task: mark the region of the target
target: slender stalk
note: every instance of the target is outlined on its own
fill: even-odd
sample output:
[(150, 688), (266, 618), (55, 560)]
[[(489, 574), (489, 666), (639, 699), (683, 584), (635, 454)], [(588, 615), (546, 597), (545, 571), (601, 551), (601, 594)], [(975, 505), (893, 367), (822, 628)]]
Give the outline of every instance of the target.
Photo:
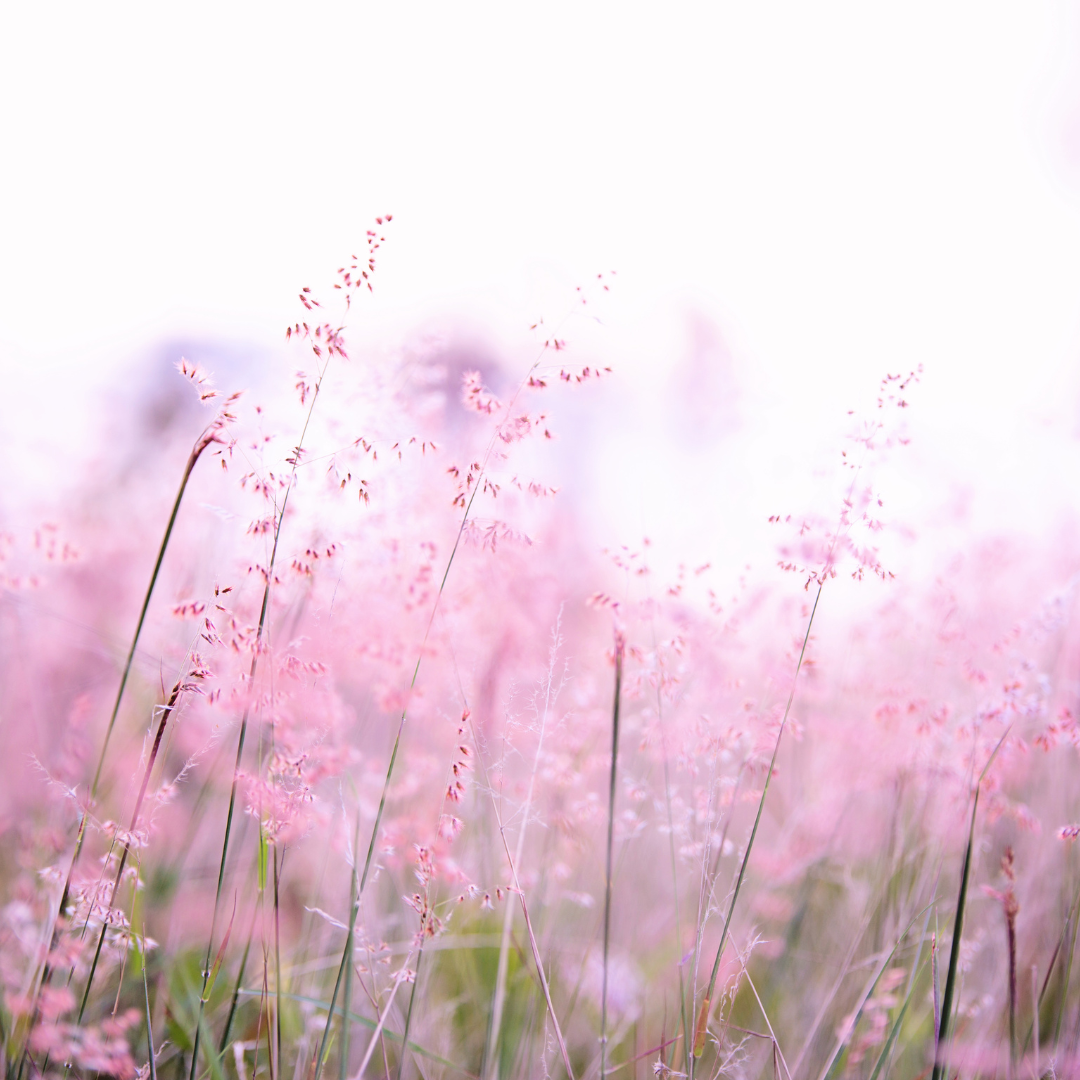
[[(340, 1062), (340, 1080), (347, 1080), (348, 1068), (349, 1026), (345, 1019), (349, 1014), (351, 1006), (352, 974), (352, 961), (355, 937), (355, 917), (350, 922), (346, 943), (345, 955), (349, 960), (343, 967), (344, 983), (343, 1015)], [(353, 872), (350, 876), (350, 912), (354, 912), (358, 907), (359, 893), (355, 867), (355, 855), (359, 833), (359, 808), (357, 808), (356, 825), (353, 844), (354, 858)], [(320, 1060), (325, 1056), (321, 1049)]]
[(993, 760), (1008, 734), (1008, 729), (994, 749), (975, 786), (969, 830), (961, 872), (958, 900), (954, 920), (949, 965), (941, 1001), (940, 1019), (935, 1044), (935, 1058), (931, 1080), (941, 1080), (944, 1071), (949, 1031), (951, 1024), (953, 999), (956, 988), (956, 981), (959, 970), (959, 955), (970, 875), (976, 818), (981, 784)]
[(575, 1080), (563, 1034), (556, 1015), (550, 993), (550, 989), (526, 903), (524, 892), (521, 888), (516, 866), (511, 856), (501, 825), (499, 834), (502, 835), (505, 852), (509, 861), (515, 889), (519, 897), (528, 934), (533, 957), (538, 973), (547, 1008), (553, 1024), (567, 1074), (570, 1080)]
[(782, 737), (789, 715), (817, 609), (825, 579), (822, 575), (808, 621), (791, 688), (770, 761), (751, 834), (741, 864), (724, 923), (722, 933), (698, 1020), (693, 1049), (693, 1057), (700, 1058), (704, 1050), (705, 1040), (715, 985), (723, 953), (729, 934), (733, 914), (762, 816), (766, 798)]
[(145, 1017), (147, 1028), (147, 1036), (149, 1080), (157, 1080), (156, 1064), (148, 986), (146, 971), (146, 963), (144, 958), (142, 975), (145, 1009)]
[[(1010, 1062), (1014, 1071), (1018, 1060), (1017, 1022), (1017, 998), (1016, 911), (1007, 907), (1006, 914), (1009, 963), (1009, 993), (1008, 998), (1009, 1020)], [(1038, 1014), (1037, 998), (1033, 996), (1033, 1006), (1036, 1025)]]
[(477, 760), (484, 774), (484, 785), (490, 796), (498, 830), (508, 862), (515, 890), (519, 898), (529, 938), (531, 950), (550, 1019), (554, 1028), (557, 1041), (569, 1080), (575, 1080), (563, 1034), (556, 1015), (550, 994), (550, 990), (533, 929), (524, 893), (520, 886), (517, 870), (517, 865), (510, 851), (494, 791), (490, 783), (480, 743), (475, 726), (470, 716), (470, 726), (476, 751)]
[(189, 1080), (195, 1080), (201, 1037), (202, 1022), (213, 947), (225, 875), (230, 837), (235, 810), (236, 798), (251, 704), (250, 691), (253, 687), (264, 633), (269, 599), (270, 586), (273, 576), (281, 525), (290, 492), (286, 490), (281, 513), (278, 517), (272, 554), (265, 584), (257, 633), (248, 677), (249, 699), (244, 709), (240, 727), (220, 862), (219, 867), (211, 925), (203, 971), (203, 978), (198, 1013), (193, 1039), (193, 1047)]
[[(773, 1027), (746, 965), (740, 958), (742, 969), (768, 1029), (774, 1053), (783, 1067), (787, 1080), (792, 1080), (791, 1073), (780, 1047)], [(774, 1075), (776, 1075), (775, 1062), (774, 1060)]]
[(912, 980), (900, 1010), (892, 1025), (885, 1044), (870, 1075), (869, 1080), (878, 1080), (878, 1077), (884, 1075), (883, 1072), (901, 1027), (908, 1008), (912, 999), (913, 985)]
[(1054, 1036), (1054, 1047), (1059, 1044), (1062, 1023), (1064, 1018), (1069, 984), (1071, 980), (1071, 973), (1077, 938), (1077, 930), (1080, 925), (1080, 891), (1078, 891), (1072, 912), (1072, 932), (1062, 984), (1061, 1001), (1055, 1025)]
[[(681, 1025), (683, 1035), (687, 1033), (687, 1024), (684, 979), (682, 965), (682, 940), (680, 903), (669, 763), (667, 740), (663, 709), (663, 680), (654, 625), (653, 644), (657, 659), (657, 715), (661, 741), (664, 787), (675, 914), (676, 946), (676, 961), (679, 984), (679, 1015), (674, 1042), (678, 1040), (678, 1025)], [(684, 1038), (684, 1054), (689, 1055), (688, 1040)], [(719, 848), (722, 852), (723, 839)]]
[[(1067, 941), (1065, 968), (1062, 978), (1061, 1004), (1058, 1010), (1054, 1028), (1053, 1045), (1057, 1046), (1064, 1014), (1065, 1000), (1071, 978), (1072, 963), (1077, 937), (1077, 916), (1080, 905), (1080, 891), (1068, 911), (1057, 942), (1038, 993), (1036, 1009), (1042, 1008), (1052, 977)], [(1034, 1022), (1029, 1028), (1021, 1049), (1021, 1056), (1025, 1055), (1031, 1043), (1034, 1032)]]
[[(410, 1041), (409, 1050), (414, 1054), (421, 1056), (434, 1063), (442, 1065), (475, 1080), (475, 1076), (470, 1071), (422, 1046), (414, 1041)], [(309, 996), (285, 993), (283, 999), (323, 1010), (327, 1009), (327, 1002)], [(354, 1012), (349, 1017), (350, 1021), (370, 1030), (375, 1030), (377, 1026), (376, 1021)], [(398, 1044), (401, 1040), (401, 1034), (384, 1028), (379, 1030), (379, 1038)], [(262, 998), (262, 990), (241, 990), (241, 997)], [(412, 955), (409, 951), (405, 962), (408, 963)], [(340, 1004), (336, 1009), (340, 1016), (341, 1010)], [(314, 1056), (311, 1061), (313, 1067)]]
[(937, 953), (937, 932), (931, 936), (931, 973), (933, 997), (935, 1044), (936, 1045), (937, 1034), (940, 1024), (940, 980)]
[[(367, 883), (391, 783), (408, 715), (407, 702), (400, 718), (366, 855), (363, 872), (356, 893), (356, 898), (350, 909), (346, 950), (342, 956), (316, 1064), (313, 1080), (320, 1080), (326, 1057), (326, 1052), (338, 994), (344, 981), (348, 980), (351, 946), (360, 899)], [(473, 501), (481, 485), (478, 479), (466, 508), (456, 540), (443, 575), (417, 658), (409, 688), (409, 695), (415, 689), (426, 645), (454, 558), (456, 554)], [(344, 1030), (349, 1024), (344, 1013), (342, 1022)]]
[(275, 844), (273, 865), (274, 913), (275, 1004), (275, 1036), (279, 1075), (283, 1075), (282, 1056), (282, 1036), (281, 1013), (282, 992), (281, 981), (280, 926), (279, 881), (279, 873), (282, 873), (286, 847), (282, 845), (280, 864), (276, 845)]
[[(418, 654), (403, 710), (399, 721), (376, 816), (373, 826), (363, 873), (359, 884), (357, 905), (350, 913), (349, 932), (351, 936), (357, 915), (359, 900), (366, 885), (404, 731), (408, 717), (408, 702), (416, 686), (422, 661), (452, 566), (464, 535), (475, 499), (482, 488), (488, 465), (496, 446), (502, 425), (500, 423), (491, 436), (471, 492), (465, 506), (452, 549), (439, 585)], [(342, 957), (321, 1042), (321, 1048), (312, 1080), (320, 1080), (337, 998), (350, 959), (347, 951)], [(518, 398), (535, 372), (546, 349), (546, 344), (520, 384), (505, 410), (506, 418), (510, 416)], [(348, 1024), (343, 1016), (343, 1027)]]
[[(509, 962), (509, 947), (513, 921), (514, 905), (507, 902), (504, 914), (495, 989), (482, 1075), (491, 1080), (497, 1080), (499, 1072), (498, 1047), (505, 1002)], [(544, 710), (542, 715), (537, 747), (522, 813), (522, 819), (515, 850), (515, 862), (520, 866), (523, 857), (526, 833), (531, 812), (537, 774), (542, 754), (551, 704), (556, 655), (561, 641), (561, 622), (557, 622), (550, 657), (546, 686)]]
[(253, 916), (235, 985), (219, 1046), (218, 1055), (222, 1056), (228, 1046), (232, 1025), (238, 1005), (238, 1001), (242, 990), (243, 981), (249, 956), (257, 915), (257, 910)]
[[(95, 802), (106, 755), (119, 712), (150, 603), (191, 473), (205, 449), (216, 441), (220, 424), (216, 422), (208, 426), (196, 440), (185, 464), (180, 483), (157, 555), (126, 658), (88, 797), (87, 806), (80, 815), (75, 845), (59, 903), (52, 920), (50, 953), (56, 948), (60, 935), (59, 921), (67, 907), (73, 875), (85, 840), (88, 810)], [(36, 1023), (40, 987), (48, 984), (52, 975), (52, 968), (46, 963), (34, 995), (33, 1018)]]
[(408, 1040), (417, 986), (420, 978), (420, 970), (424, 953), (423, 947), (425, 938), (421, 938), (409, 1001), (402, 1036), (402, 1049), (398, 1067), (397, 1080), (402, 1080), (409, 1047)]
[(823, 995), (817, 1012), (805, 1036), (800, 1050), (792, 1064), (792, 1072), (798, 1073), (803, 1060), (813, 1044), (821, 1024), (850, 972), (855, 953), (869, 926), (874, 912), (874, 905), (872, 901), (867, 904), (866, 911), (860, 923), (849, 931), (850, 943), (830, 990)]
[[(132, 815), (127, 838), (125, 842), (113, 885), (110, 891), (109, 908), (111, 910), (131, 849), (131, 845), (152, 771), (155, 763), (169, 717), (173, 711), (183, 687), (181, 678), (176, 683), (166, 705), (162, 707), (160, 719), (139, 792)], [(96, 949), (79, 1009), (77, 1022), (81, 1024), (89, 998), (109, 923), (107, 917), (103, 922)]]
[(149, 1080), (157, 1080), (156, 1059), (153, 1034), (152, 1018), (147, 977), (148, 958), (145, 928), (145, 916), (142, 920), (143, 926), (141, 953), (141, 972), (144, 995), (145, 1019), (147, 1031), (147, 1041)]
[(304, 439), (329, 365), (329, 354), (314, 387), (312, 399), (298, 443), (294, 451), (292, 470), (282, 501), (281, 509), (276, 518), (271, 556), (267, 570), (256, 636), (248, 678), (249, 695), (242, 717), (239, 734), (217, 882), (211, 926), (203, 972), (203, 982), (194, 1036), (189, 1080), (195, 1080), (207, 982), (209, 978), (210, 964), (224, 880), (240, 772), (259, 657), (262, 650), (265, 637), (270, 594), (275, 568), (283, 522), (299, 463)]
[(617, 634), (615, 653), (615, 683), (612, 728), (612, 746), (606, 850), (605, 899), (603, 926), (603, 959), (600, 1046), (600, 1080), (605, 1080), (607, 1059), (607, 1003), (609, 968), (610, 923), (612, 894), (612, 871), (615, 801), (616, 797), (621, 688), (624, 646), (621, 635)]
[[(889, 1036), (869, 1080), (875, 1080), (883, 1072), (887, 1076), (893, 1047), (914, 992), (917, 978), (921, 967), (923, 947), (927, 940), (928, 929), (931, 914), (936, 912), (936, 902), (937, 882), (940, 871), (940, 864), (931, 894), (934, 898), (926, 908), (926, 914), (918, 941), (918, 947), (909, 975), (904, 1001), (900, 1011), (894, 1022)], [(932, 1031), (937, 1029), (937, 998), (936, 969), (933, 956), (934, 936), (931, 934), (931, 990), (934, 1011)]]
[(1041, 1077), (1040, 1060), (1039, 1015), (1037, 1003), (1038, 982), (1037, 975), (1037, 966), (1033, 964), (1031, 969), (1032, 999), (1035, 1004), (1033, 1011), (1035, 1069), (1033, 1074), (1037, 1077)]
[[(719, 864), (727, 832), (732, 818), (739, 785), (748, 762), (744, 760), (733, 792), (732, 807), (725, 821), (724, 831), (717, 847), (716, 863), (711, 875), (709, 869), (709, 861), (711, 849), (711, 835), (705, 838), (700, 860), (700, 870), (695, 918), (695, 931), (689, 979), (693, 995), (688, 1021), (696, 1015), (697, 988), (703, 944), (703, 937), (708, 910), (712, 908)], [(707, 799), (706, 821), (712, 820), (717, 754), (711, 756), (708, 784), (706, 785)], [(693, 1033), (687, 1028), (684, 1050), (687, 1056), (687, 1075), (693, 1077), (695, 1060), (693, 1052), (697, 1039), (697, 1024)]]
[(91, 786), (89, 799), (91, 806), (95, 800), (109, 744), (115, 725), (151, 599), (191, 473), (204, 450), (216, 440), (216, 429), (211, 425), (197, 440), (186, 462), (179, 487), (158, 553), (139, 615), (135, 631), (125, 662), (116, 696)]
[(831, 1056), (820, 1074), (820, 1080), (829, 1080), (840, 1067), (842, 1053), (852, 1038), (866, 1006), (882, 975), (888, 967), (917, 919), (924, 912), (918, 912), (908, 923), (888, 953), (882, 958), (865, 987), (850, 1025), (838, 1038)]
[[(315, 1066), (314, 1080), (320, 1080), (329, 1050), (330, 1035), (339, 993), (344, 982), (347, 986), (351, 969), (351, 961), (356, 919), (358, 914), (360, 899), (366, 886), (373, 859), (375, 846), (399, 749), (405, 718), (404, 711), (395, 739), (369, 844), (362, 874), (356, 885), (355, 867), (352, 876), (350, 912), (345, 948), (339, 967)], [(343, 1032), (348, 1026), (348, 1011), (342, 1013)], [(419, 666), (418, 659), (413, 678), (414, 683)], [(357, 816), (357, 836), (359, 827), (359, 810)]]
[[(362, 1077), (382, 1033), (388, 1015), (399, 987), (404, 980), (404, 967), (398, 972), (386, 1004), (380, 1015), (357, 1074), (358, 1080)], [(403, 1039), (402, 1060), (408, 1044)], [(407, 966), (409, 958), (407, 955), (405, 962)]]

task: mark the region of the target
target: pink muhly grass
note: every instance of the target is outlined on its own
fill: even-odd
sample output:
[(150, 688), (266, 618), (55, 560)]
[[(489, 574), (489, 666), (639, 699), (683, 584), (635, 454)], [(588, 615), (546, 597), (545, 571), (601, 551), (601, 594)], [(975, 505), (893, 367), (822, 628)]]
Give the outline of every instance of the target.
[[(596, 365), (571, 367), (559, 332), (513, 381), (472, 351), (408, 345), (406, 360), (326, 366), (345, 333), (339, 325), (295, 323), (288, 334), (312, 348), (318, 366), (290, 381), (293, 437), (278, 441), (273, 408), (238, 409), (226, 437), (246, 466), (239, 486), (225, 470), (193, 470), (152, 593), (170, 598), (170, 618), (145, 605), (120, 709), (151, 716), (148, 732), (105, 731), (116, 684), (100, 685), (100, 646), (62, 655), (41, 613), (51, 604), (73, 625), (109, 626), (116, 590), (129, 586), (141, 538), (97, 517), (73, 521), (84, 556), (39, 576), (40, 602), (23, 586), (47, 552), (0, 540), (3, 735), (36, 751), (37, 767), (5, 789), (0, 832), (0, 1025), (9, 1080), (35, 1073), (260, 1080), (369, 1075), (629, 1075), (651, 1056), (656, 1075), (817, 1077), (915, 1075), (936, 1067), (1002, 1073), (1005, 1010), (1017, 1069), (1074, 1066), (1077, 990), (1071, 983), (1079, 901), (1072, 862), (1077, 809), (1065, 782), (1080, 739), (1075, 695), (1074, 556), (1068, 546), (1040, 561), (1026, 547), (973, 542), (926, 587), (891, 577), (878, 500), (862, 468), (894, 436), (878, 423), (861, 429), (843, 464), (840, 522), (798, 517), (778, 559), (799, 581), (693, 563), (665, 572), (629, 546), (594, 554), (570, 492), (549, 498), (560, 478), (529, 476), (555, 431), (543, 397), (594, 380)], [(1000, 906), (966, 902), (992, 876), (978, 862), (974, 829), (1017, 856), (1015, 935), (1001, 934)], [(961, 883), (948, 967), (938, 979), (938, 875), (956, 865)], [(75, 793), (93, 778), (103, 735), (110, 734), (98, 798), (123, 830)], [(904, 379), (889, 379), (879, 419), (905, 398)], [(614, 673), (604, 606), (619, 620)], [(82, 715), (103, 719), (91, 753)], [(322, 319), (312, 292), (303, 292), (304, 316)], [(34, 717), (34, 742), (9, 718)], [(71, 837), (82, 830), (81, 861), (71, 866)]]
[[(487, 470), (499, 443), (513, 443), (543, 424), (543, 415), (531, 420), (526, 416), (515, 416), (514, 411), (522, 394), (528, 387), (543, 388), (546, 384), (535, 375), (548, 349), (562, 350), (566, 343), (554, 336), (544, 341), (536, 358), (502, 413), (502, 418), (493, 431), (481, 460), (470, 466), (454, 504), (462, 507), (461, 521), (434, 598), (415, 663), (398, 724), (361, 877), (356, 889), (356, 898), (350, 906), (346, 950), (343, 954), (329, 1009), (315, 1069), (314, 1080), (320, 1080), (328, 1049), (328, 1042), (338, 993), (344, 979), (347, 986), (350, 975), (348, 960), (359, 901), (365, 889), (408, 714), (408, 702), (416, 687), (424, 654), (457, 552), (470, 524), (470, 516), (475, 500), (481, 492), (498, 495), (498, 488), (487, 478)], [(466, 373), (464, 400), (473, 410), (489, 416), (502, 408), (497, 399), (484, 391), (478, 374)], [(563, 369), (559, 374), (563, 381), (582, 380), (601, 374), (588, 368), (575, 376)], [(495, 533), (489, 530), (484, 545), (495, 549)], [(410, 995), (409, 1018), (413, 1000)], [(568, 1069), (569, 1060), (563, 1047)], [(544, 428), (545, 437), (551, 434)]]
[[(258, 660), (267, 628), (267, 616), (281, 533), (290, 493), (293, 489), (304, 448), (304, 443), (330, 361), (335, 354), (347, 360), (342, 333), (344, 328), (326, 322), (311, 329), (305, 321), (287, 329), (286, 338), (294, 336), (307, 340), (319, 366), (319, 373), (311, 393), (311, 399), (297, 443), (287, 461), (291, 468), (279, 511), (274, 514), (272, 551), (265, 575), (265, 582), (248, 678), (249, 686), (253, 686), (258, 666)], [(224, 879), (239, 777), (251, 705), (250, 698), (245, 706), (241, 721), (217, 882), (197, 1017), (193, 1040), (190, 1080), (195, 1080), (203, 1014), (210, 974), (210, 960)], [(367, 238), (368, 254), (367, 269), (360, 269), (358, 261), (338, 271), (339, 281), (334, 287), (344, 289), (345, 314), (350, 310), (354, 293), (365, 286), (371, 291), (369, 272), (374, 273), (374, 256), (383, 238), (368, 229)], [(309, 312), (321, 306), (306, 286), (299, 295), (302, 304)], [(302, 405), (309, 391), (305, 383), (299, 386)]]
[[(186, 461), (181, 480), (150, 577), (123, 668), (88, 795), (88, 809), (94, 806), (109, 745), (115, 726), (150, 603), (191, 474), (201, 456), (211, 445), (224, 443), (223, 432), (228, 422), (236, 418), (229, 410), (240, 396), (235, 394), (229, 397), (214, 419), (197, 438)], [(72, 876), (78, 864), (86, 833), (86, 811), (80, 817), (75, 845), (50, 935), (53, 949), (58, 945), (58, 920), (66, 909), (71, 888)], [(182, 361), (178, 366), (182, 375), (189, 378), (199, 391), (201, 402), (217, 396), (217, 392), (208, 387), (206, 376)], [(46, 964), (39, 985), (47, 986), (51, 977), (51, 970)], [(136, 818), (144, 795), (149, 773), (148, 768), (137, 805)], [(163, 724), (168, 715), (168, 709), (161, 720)], [(80, 1016), (86, 1000), (84, 995)]]

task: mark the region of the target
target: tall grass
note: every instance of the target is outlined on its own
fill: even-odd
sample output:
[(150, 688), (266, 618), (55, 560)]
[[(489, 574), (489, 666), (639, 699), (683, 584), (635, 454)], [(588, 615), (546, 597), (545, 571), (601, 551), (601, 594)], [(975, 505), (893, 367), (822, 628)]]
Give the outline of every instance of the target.
[[(6, 756), (0, 856), (0, 1024), (5, 1076), (260, 1080), (384, 1077), (776, 1077), (784, 1080), (1066, 1074), (1075, 1069), (1080, 1000), (1072, 975), (1080, 901), (1068, 846), (1080, 833), (1069, 777), (1079, 740), (1072, 657), (1075, 552), (1023, 575), (1024, 558), (977, 546), (935, 586), (895, 581), (883, 564), (874, 463), (894, 446), (911, 377), (884, 380), (878, 410), (840, 460), (839, 514), (778, 515), (778, 562), (740, 589), (722, 567), (657, 571), (631, 546), (600, 551), (573, 502), (556, 493), (559, 404), (574, 392), (592, 409), (597, 367), (576, 362), (560, 327), (510, 376), (437, 349), (406, 361), (346, 358), (345, 317), (289, 327), (314, 375), (297, 374), (291, 392), (241, 409), (234, 398), (193, 444), (163, 540), (115, 523), (134, 519), (117, 491), (108, 519), (72, 513), (64, 528), (83, 532), (81, 561), (50, 560), (48, 544), (5, 547), (0, 735), (34, 745), (35, 769)], [(105, 635), (144, 548), (158, 555), (118, 677), (105, 684), (100, 663), (41, 630), (47, 617)], [(370, 285), (380, 233), (372, 229), (367, 257), (338, 271), (345, 313)], [(1010, 852), (1006, 929), (987, 897), (1003, 853)], [(215, 442), (225, 469), (194, 469)], [(305, 317), (326, 320), (305, 290)], [(207, 380), (184, 367), (202, 397)]]

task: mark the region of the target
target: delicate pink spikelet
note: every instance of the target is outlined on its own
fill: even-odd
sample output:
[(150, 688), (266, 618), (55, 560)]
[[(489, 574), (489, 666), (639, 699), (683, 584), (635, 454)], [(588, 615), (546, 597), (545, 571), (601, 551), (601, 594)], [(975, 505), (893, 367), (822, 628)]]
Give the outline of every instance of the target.
[(497, 398), (485, 389), (480, 373), (476, 371), (468, 371), (463, 376), (462, 400), (467, 407), (476, 412), (491, 415), (501, 408), (501, 404)]

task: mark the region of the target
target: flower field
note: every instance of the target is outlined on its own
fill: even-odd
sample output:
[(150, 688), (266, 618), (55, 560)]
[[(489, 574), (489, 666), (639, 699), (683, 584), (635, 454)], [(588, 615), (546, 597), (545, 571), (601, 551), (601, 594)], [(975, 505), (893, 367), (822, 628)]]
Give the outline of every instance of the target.
[[(919, 371), (884, 377), (871, 415), (856, 418), (838, 467), (836, 505), (783, 508), (772, 523), (775, 548), (755, 571), (682, 563), (644, 538), (602, 550), (551, 476), (576, 395), (600, 404), (618, 373), (577, 354), (572, 332), (538, 330), (533, 356), (496, 362), (429, 347), (385, 358), (349, 346), (375, 275), (386, 217), (323, 297), (304, 289), (287, 336), (296, 374), (284, 385), (221, 386), (197, 364), (177, 357), (173, 414), (152, 446), (139, 441), (137, 417), (116, 415), (112, 441), (80, 463), (78, 490), (43, 521), (0, 521), (0, 1047), (8, 1080), (100, 1074), (128, 1080), (356, 1080), (360, 1077), (774, 1077), (778, 1080), (1070, 1076), (1080, 1068), (1080, 972), (1073, 972), (1080, 912), (1076, 578), (1076, 540), (1066, 535), (1036, 552), (1004, 540), (976, 539), (917, 582), (890, 569), (875, 467), (881, 454), (904, 454), (906, 406), (918, 407)], [(574, 310), (599, 301), (611, 281), (602, 275), (573, 298)]]

